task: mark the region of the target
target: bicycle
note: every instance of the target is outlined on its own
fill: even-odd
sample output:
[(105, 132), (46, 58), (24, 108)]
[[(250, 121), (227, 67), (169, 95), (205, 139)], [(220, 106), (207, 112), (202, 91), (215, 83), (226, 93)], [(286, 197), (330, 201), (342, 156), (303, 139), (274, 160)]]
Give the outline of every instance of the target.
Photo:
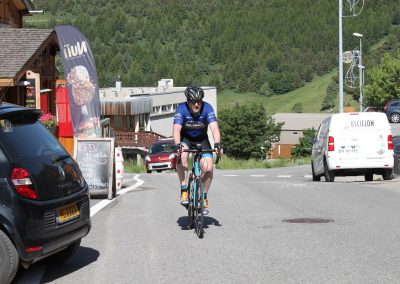
[[(190, 149), (185, 149), (181, 151), (195, 154), (194, 155), (192, 161), (192, 169), (189, 175), (188, 180), (188, 193), (189, 203), (187, 206), (189, 222), (189, 228), (191, 229), (195, 228), (195, 233), (199, 238), (203, 238), (204, 234), (204, 189), (202, 178), (202, 173), (200, 163), (202, 153), (211, 153), (216, 152), (214, 149), (202, 150), (201, 144), (197, 144), (194, 148)], [(217, 155), (216, 164), (219, 162), (220, 157), (221, 156)]]

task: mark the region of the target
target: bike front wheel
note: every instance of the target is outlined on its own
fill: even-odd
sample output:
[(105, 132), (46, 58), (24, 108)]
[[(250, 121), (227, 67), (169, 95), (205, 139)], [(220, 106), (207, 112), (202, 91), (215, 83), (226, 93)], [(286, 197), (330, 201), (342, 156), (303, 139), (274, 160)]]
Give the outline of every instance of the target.
[(187, 208), (188, 212), (188, 223), (189, 229), (193, 229), (194, 225), (195, 215), (194, 202), (193, 197), (194, 199), (193, 188), (193, 183), (192, 176), (190, 173), (188, 184), (188, 193), (189, 203)]
[(196, 198), (195, 219), (195, 225), (196, 225), (195, 229), (196, 233), (199, 238), (203, 238), (204, 234), (204, 217), (203, 213), (204, 209), (204, 200), (203, 187), (202, 182), (200, 178), (197, 178), (195, 181)]

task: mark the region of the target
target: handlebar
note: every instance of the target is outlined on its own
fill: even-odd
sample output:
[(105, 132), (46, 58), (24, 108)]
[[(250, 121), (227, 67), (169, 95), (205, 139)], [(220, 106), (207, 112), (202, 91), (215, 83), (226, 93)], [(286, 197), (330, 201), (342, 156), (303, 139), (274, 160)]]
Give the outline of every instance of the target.
[[(214, 149), (208, 149), (204, 150), (200, 148), (202, 147), (197, 147), (199, 148), (189, 149), (182, 149), (181, 152), (193, 153), (197, 154), (206, 153), (214, 153), (217, 151)], [(215, 163), (216, 164), (218, 164), (220, 159), (221, 155), (217, 155), (217, 157)], [(179, 160), (177, 161), (180, 161), (180, 156), (177, 155), (177, 156)]]

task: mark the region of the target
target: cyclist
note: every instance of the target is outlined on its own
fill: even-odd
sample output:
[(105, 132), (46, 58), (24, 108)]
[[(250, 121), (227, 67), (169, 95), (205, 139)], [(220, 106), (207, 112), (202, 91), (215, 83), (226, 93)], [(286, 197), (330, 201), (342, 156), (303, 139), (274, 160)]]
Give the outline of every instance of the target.
[[(173, 122), (173, 137), (174, 141), (177, 146), (177, 155), (181, 155), (181, 162), (177, 164), (177, 172), (181, 188), (181, 195), (179, 201), (182, 206), (187, 206), (189, 202), (187, 189), (188, 171), (188, 159), (189, 153), (181, 151), (183, 149), (189, 149), (193, 147), (197, 144), (201, 144), (203, 150), (212, 149), (208, 137), (207, 131), (209, 126), (212, 133), (214, 141), (214, 148), (218, 155), (222, 154), (221, 141), (221, 137), (215, 113), (212, 107), (209, 103), (203, 101), (204, 95), (203, 89), (197, 85), (191, 85), (186, 88), (185, 93), (187, 101), (179, 104), (176, 110)], [(203, 173), (204, 195), (204, 209), (203, 214), (207, 215), (209, 211), (207, 195), (213, 178), (213, 160), (212, 153), (202, 153), (201, 168)]]

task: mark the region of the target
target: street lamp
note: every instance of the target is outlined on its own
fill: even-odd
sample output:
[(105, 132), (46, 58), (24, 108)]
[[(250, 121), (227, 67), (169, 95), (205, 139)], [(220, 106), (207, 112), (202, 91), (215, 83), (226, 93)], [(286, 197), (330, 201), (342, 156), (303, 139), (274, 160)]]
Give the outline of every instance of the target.
[(360, 103), (360, 112), (362, 112), (363, 105), (362, 107), (363, 99), (362, 91), (363, 77), (363, 70), (364, 66), (362, 64), (362, 39), (363, 35), (359, 33), (355, 32), (354, 31), (353, 36), (359, 38), (359, 66), (358, 64), (359, 70), (359, 79), (360, 97), (359, 99)]

